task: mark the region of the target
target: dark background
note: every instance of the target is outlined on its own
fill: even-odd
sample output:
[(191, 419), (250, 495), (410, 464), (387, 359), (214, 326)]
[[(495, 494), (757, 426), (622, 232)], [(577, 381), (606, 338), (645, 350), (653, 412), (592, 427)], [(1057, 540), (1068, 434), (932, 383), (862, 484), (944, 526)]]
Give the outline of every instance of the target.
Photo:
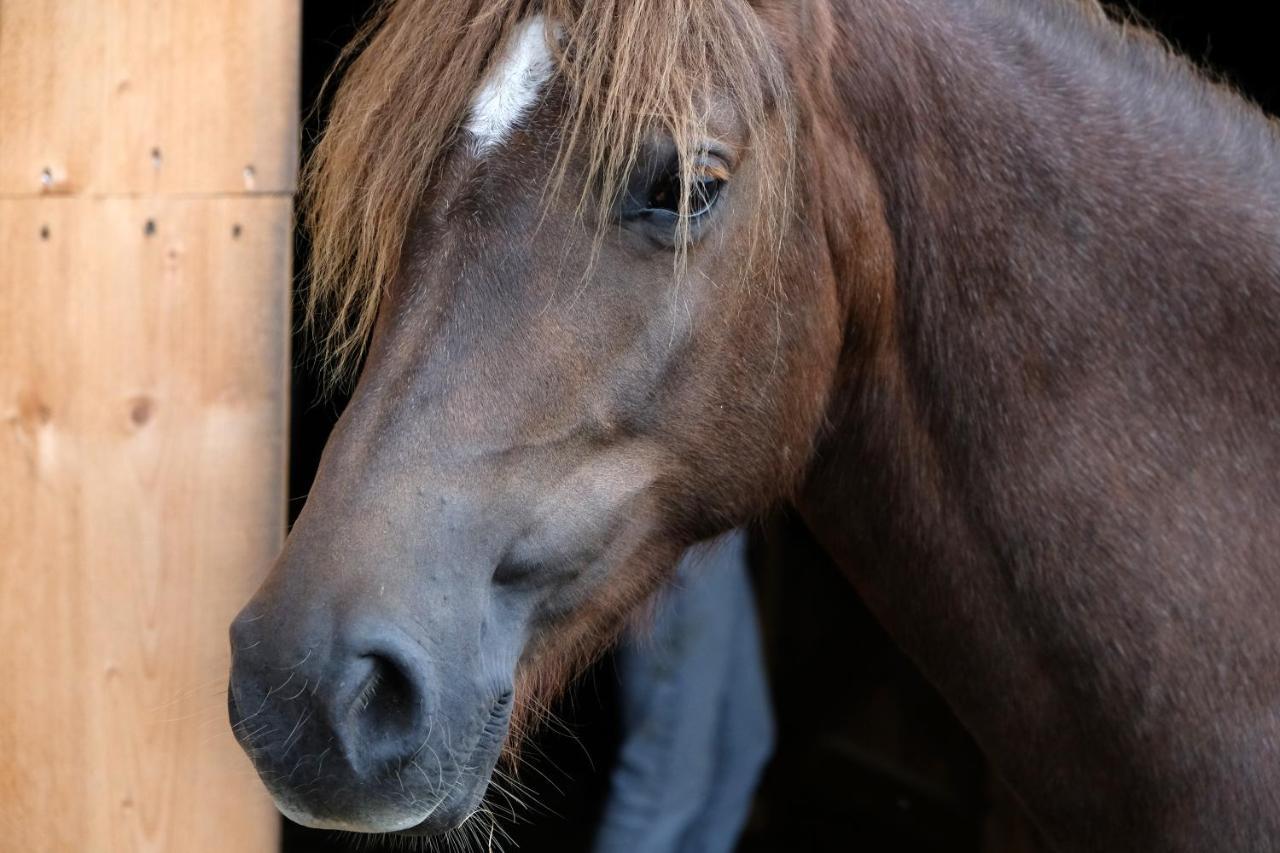
[[(849, 586), (826, 561), (797, 521), (784, 515), (755, 532), (753, 552), (780, 737), (742, 845), (743, 851), (946, 851), (950, 853), (1007, 853), (1042, 850), (1033, 830), (945, 706), (867, 614)], [(615, 675), (607, 658), (574, 687), (558, 710), (566, 730), (545, 732), (527, 760), (535, 766), (521, 775), (544, 805), (507, 829), (522, 852), (585, 850), (606, 786), (617, 737), (614, 703)], [(1280, 75), (1276, 74), (1274, 46), (1257, 38), (1263, 24), (1258, 5), (1248, 2), (1145, 0), (1107, 5), (1121, 14), (1157, 29), (1185, 54), (1217, 72), (1274, 114), (1280, 109)], [(300, 335), (295, 338), (291, 467), (291, 519), (307, 494), (322, 447), (344, 401), (320, 398), (313, 351)], [(304, 3), (303, 88), (304, 154), (317, 130), (324, 109), (313, 110), (323, 81), (341, 49), (375, 4), (372, 0), (335, 3)], [(284, 850), (290, 853), (383, 849), (377, 845), (286, 823)], [(306, 263), (306, 241), (298, 238), (298, 269)], [(788, 581), (777, 582), (784, 562)]]

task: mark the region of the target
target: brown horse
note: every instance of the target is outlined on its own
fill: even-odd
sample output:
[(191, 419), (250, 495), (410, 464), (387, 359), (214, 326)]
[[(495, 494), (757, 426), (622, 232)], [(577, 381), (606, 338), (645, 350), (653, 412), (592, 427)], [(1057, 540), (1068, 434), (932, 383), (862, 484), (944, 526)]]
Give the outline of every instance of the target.
[(1080, 0), (404, 0), (388, 6), (346, 74), (308, 176), (313, 312), (339, 373), (365, 358), (354, 396), (330, 442), (308, 503), (268, 580), (234, 625), (230, 708), (239, 736), (285, 814), (315, 826), (431, 834), (462, 824), (479, 806), (499, 756), (542, 700), (610, 639), (687, 546), (786, 502), (795, 506), (880, 619), (947, 698), (1052, 840), (1068, 850), (1275, 850), (1280, 831), (1280, 137), (1264, 115), (1141, 32), (1119, 26)]

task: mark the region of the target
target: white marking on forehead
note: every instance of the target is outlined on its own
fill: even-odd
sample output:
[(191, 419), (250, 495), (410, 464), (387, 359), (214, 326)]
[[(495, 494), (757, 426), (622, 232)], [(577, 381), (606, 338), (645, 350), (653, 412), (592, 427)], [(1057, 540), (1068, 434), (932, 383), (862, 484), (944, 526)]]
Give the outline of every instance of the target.
[(466, 128), (473, 135), (477, 154), (483, 154), (496, 147), (524, 116), (537, 98), (540, 90), (552, 73), (552, 58), (547, 46), (545, 23), (542, 15), (538, 14), (519, 24), (509, 40), (503, 56), (494, 64), (473, 100)]

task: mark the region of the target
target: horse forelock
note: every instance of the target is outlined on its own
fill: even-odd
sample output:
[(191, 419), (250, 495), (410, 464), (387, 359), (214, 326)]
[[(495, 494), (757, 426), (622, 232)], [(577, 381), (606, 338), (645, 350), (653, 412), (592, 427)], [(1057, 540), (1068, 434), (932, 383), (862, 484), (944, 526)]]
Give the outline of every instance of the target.
[[(570, 153), (588, 166), (578, 209), (587, 204), (589, 191), (609, 200), (620, 191), (646, 136), (658, 126), (674, 138), (689, 188), (699, 144), (707, 137), (711, 97), (730, 108), (754, 150), (774, 149), (757, 160), (770, 203), (757, 205), (755, 231), (766, 236), (778, 230), (790, 158), (777, 149), (790, 144), (789, 104), (782, 66), (748, 0), (502, 0), (392, 0), (347, 49), (349, 63), (335, 94), (327, 125), (303, 173), (302, 208), (311, 243), (305, 322), (318, 339), (331, 381), (349, 377), (370, 337), (381, 298), (397, 275), (405, 237), (435, 168), (461, 135), (469, 138), (474, 154), (491, 156), (553, 81), (566, 93), (551, 191), (564, 184)], [(770, 119), (781, 116), (782, 133), (770, 131)]]

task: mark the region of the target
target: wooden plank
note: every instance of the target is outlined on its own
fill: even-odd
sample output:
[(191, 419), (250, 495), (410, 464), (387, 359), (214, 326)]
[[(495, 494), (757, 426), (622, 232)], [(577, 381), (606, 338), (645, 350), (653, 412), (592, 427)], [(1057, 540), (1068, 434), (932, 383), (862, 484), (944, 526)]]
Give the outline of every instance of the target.
[(0, 848), (27, 851), (229, 851), (259, 853), (276, 849), (277, 820), (226, 725), (227, 626), (281, 545), (284, 526), (290, 200), (276, 196), (208, 199), (86, 198), (0, 199), (0, 562), (0, 792)]
[(58, 194), (197, 194), (293, 191), (296, 178), (300, 11), (299, 0), (101, 0), (0, 0), (0, 196)]

